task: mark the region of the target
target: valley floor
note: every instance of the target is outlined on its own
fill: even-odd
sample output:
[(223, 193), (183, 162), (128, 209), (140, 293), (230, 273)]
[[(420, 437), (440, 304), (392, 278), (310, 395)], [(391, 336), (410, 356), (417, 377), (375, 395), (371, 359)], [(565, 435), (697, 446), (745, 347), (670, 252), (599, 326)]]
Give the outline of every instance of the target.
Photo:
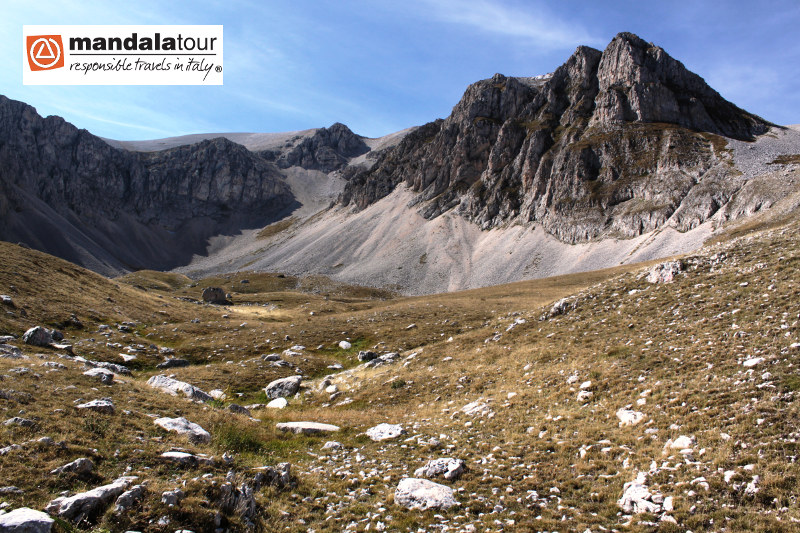
[[(800, 418), (800, 247), (796, 239), (800, 224), (792, 218), (746, 226), (698, 252), (662, 266), (651, 263), (446, 294), (410, 297), (334, 282), (327, 278), (241, 273), (195, 281), (175, 273), (139, 272), (111, 281), (41, 253), (1, 243), (0, 290), (8, 293), (0, 320), (0, 334), (9, 334), (0, 354), (0, 502), (4, 511), (25, 507), (41, 510), (60, 495), (73, 496), (118, 480), (126, 488), (142, 486), (126, 506), (116, 502), (117, 492), (78, 509), (51, 503), (55, 530), (229, 531), (798, 531), (800, 520), (798, 497)], [(446, 509), (409, 509), (397, 491), (400, 482), (437, 457), (464, 461), (465, 472), (431, 480), (450, 489), (457, 504)], [(22, 333), (35, 324), (62, 330), (70, 347), (35, 347), (21, 342)], [(288, 393), (286, 408), (271, 408), (264, 388), (275, 379), (301, 374), (300, 391)], [(192, 385), (196, 401), (152, 387), (147, 380), (162, 374)], [(189, 439), (153, 423), (161, 417), (185, 418), (208, 432)], [(299, 421), (334, 424), (337, 432), (305, 435), (281, 431), (276, 424)], [(216, 285), (230, 293), (233, 306), (201, 304), (201, 290)], [(401, 435), (374, 441), (367, 430), (381, 423), (400, 425)], [(93, 462), (90, 470), (50, 472), (81, 457)], [(84, 372), (99, 365), (115, 373), (108, 385)], [(98, 410), (86, 403), (105, 398), (114, 406)], [(156, 367), (170, 359), (184, 359), (186, 366)], [(367, 350), (380, 358), (365, 363), (358, 358)]]

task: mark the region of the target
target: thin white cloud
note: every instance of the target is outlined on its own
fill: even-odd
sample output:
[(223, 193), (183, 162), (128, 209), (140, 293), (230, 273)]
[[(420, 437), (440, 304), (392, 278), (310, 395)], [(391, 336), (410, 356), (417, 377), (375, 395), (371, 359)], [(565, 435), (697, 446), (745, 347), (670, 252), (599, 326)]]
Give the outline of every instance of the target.
[(555, 16), (544, 6), (532, 3), (526, 4), (525, 8), (514, 6), (495, 0), (421, 0), (427, 9), (427, 14), (442, 22), (468, 26), (480, 32), (495, 34), (524, 40), (546, 49), (569, 48), (580, 44), (593, 45), (602, 44), (602, 40), (592, 36), (588, 31), (578, 25), (561, 20)]

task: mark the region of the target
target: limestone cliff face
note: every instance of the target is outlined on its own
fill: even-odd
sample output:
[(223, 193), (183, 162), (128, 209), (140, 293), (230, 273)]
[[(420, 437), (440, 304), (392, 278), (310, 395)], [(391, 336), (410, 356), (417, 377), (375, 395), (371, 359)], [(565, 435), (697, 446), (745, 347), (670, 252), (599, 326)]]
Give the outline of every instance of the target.
[(216, 139), (159, 152), (139, 153), (116, 149), (84, 130), (80, 130), (58, 117), (41, 118), (32, 107), (0, 96), (0, 191), (4, 199), (1, 206), (0, 239), (22, 242), (86, 265), (86, 256), (102, 257), (100, 271), (111, 273), (129, 268), (162, 267), (179, 264), (190, 253), (202, 253), (209, 237), (232, 230), (243, 223), (268, 221), (294, 201), (291, 192), (274, 166), (241, 146), (224, 139)]
[(721, 136), (747, 140), (767, 131), (769, 124), (726, 101), (702, 80), (661, 49), (627, 32), (617, 35), (604, 52), (581, 46), (553, 75), (530, 78), (510, 78), (498, 75), (471, 85), (448, 119), (428, 124), (407, 137), (397, 147), (381, 155), (371, 170), (346, 172), (349, 183), (338, 201), (363, 208), (388, 194), (401, 182), (418, 193), (413, 203), (427, 219), (451, 210), (487, 228), (511, 222), (540, 223), (548, 232), (569, 243), (611, 236), (631, 237), (670, 224), (685, 231), (710, 218), (742, 185), (732, 167)]

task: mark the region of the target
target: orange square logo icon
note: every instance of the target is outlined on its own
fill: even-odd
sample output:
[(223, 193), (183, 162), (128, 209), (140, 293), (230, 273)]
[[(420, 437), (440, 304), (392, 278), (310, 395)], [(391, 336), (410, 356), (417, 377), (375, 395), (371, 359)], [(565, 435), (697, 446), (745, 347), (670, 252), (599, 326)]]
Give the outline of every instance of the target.
[(26, 36), (26, 46), (28, 61), (31, 71), (36, 71), (49, 70), (64, 67), (64, 55), (62, 39), (61, 35), (37, 35), (37, 36)]

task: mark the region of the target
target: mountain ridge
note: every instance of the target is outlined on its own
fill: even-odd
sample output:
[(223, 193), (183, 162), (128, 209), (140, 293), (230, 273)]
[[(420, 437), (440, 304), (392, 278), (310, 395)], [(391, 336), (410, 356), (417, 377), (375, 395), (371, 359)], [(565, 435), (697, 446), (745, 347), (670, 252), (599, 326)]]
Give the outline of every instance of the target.
[[(452, 209), (486, 229), (510, 222), (541, 223), (549, 233), (570, 244), (610, 236), (632, 237), (661, 227), (675, 214), (673, 225), (684, 232), (709, 218), (738, 189), (735, 185), (716, 197), (691, 189), (703, 179), (731, 179), (722, 150), (725, 142), (708, 134), (747, 140), (764, 133), (773, 125), (731, 104), (663, 50), (629, 33), (620, 33), (603, 52), (582, 46), (550, 76), (543, 79), (495, 77), (472, 84), (447, 119), (422, 126), (420, 135), (384, 154), (372, 169), (353, 169), (339, 203), (361, 209), (386, 195), (402, 181), (419, 195), (412, 203), (427, 220)], [(666, 178), (679, 193), (674, 197), (651, 182)], [(675, 147), (683, 147), (687, 162), (675, 160)], [(639, 158), (639, 153), (657, 151), (655, 157)], [(655, 199), (650, 209), (645, 203)]]
[[(55, 117), (40, 118), (30, 106), (0, 98), (0, 186), (6, 193), (0, 200), (0, 239), (23, 242), (110, 276), (141, 268), (176, 269), (193, 276), (245, 269), (326, 275), (343, 282), (390, 286), (405, 293), (453, 290), (601, 267), (690, 251), (724, 222), (767, 209), (796, 188), (795, 180), (772, 170), (791, 170), (791, 165), (770, 166), (775, 159), (800, 152), (800, 140), (795, 130), (781, 129), (731, 104), (662, 49), (628, 33), (621, 33), (602, 51), (580, 46), (553, 74), (518, 78), (497, 75), (469, 86), (449, 117), (376, 139), (361, 137), (342, 124), (296, 132), (201, 134), (147, 141), (102, 140)], [(508, 249), (500, 240), (511, 238), (519, 245)], [(262, 233), (261, 229), (282, 218), (282, 224)]]

